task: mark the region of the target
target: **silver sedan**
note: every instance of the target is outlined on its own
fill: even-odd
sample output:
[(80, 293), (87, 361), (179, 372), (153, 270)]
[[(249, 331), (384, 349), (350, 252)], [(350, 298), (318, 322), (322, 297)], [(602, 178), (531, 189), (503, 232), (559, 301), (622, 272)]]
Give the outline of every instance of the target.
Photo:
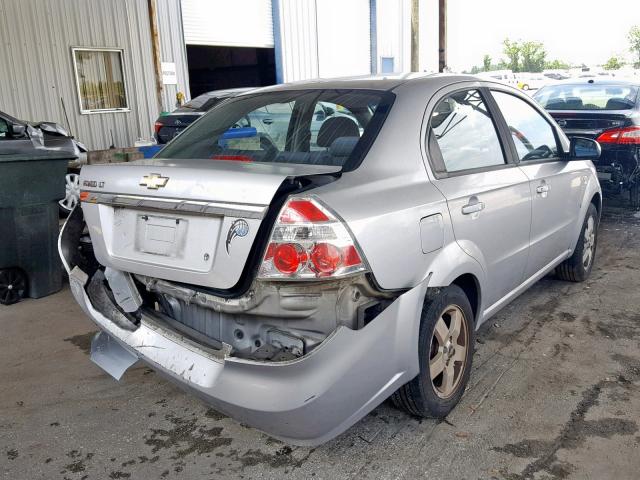
[[(599, 158), (599, 145), (590, 139), (567, 139), (551, 117), (532, 100), (511, 87), (466, 76), (434, 75), (338, 79), (276, 86), (239, 95), (210, 111), (150, 160), (124, 164), (85, 166), (81, 173), (81, 207), (74, 211), (61, 233), (60, 248), (76, 300), (101, 330), (92, 343), (92, 360), (117, 379), (139, 359), (204, 398), (218, 410), (294, 444), (318, 444), (335, 437), (388, 398), (415, 416), (445, 417), (460, 400), (470, 377), (475, 331), (494, 314), (550, 271), (567, 281), (585, 281), (594, 263), (602, 193), (591, 161)], [(263, 122), (240, 123), (265, 111), (279, 113), (277, 123), (262, 115)]]

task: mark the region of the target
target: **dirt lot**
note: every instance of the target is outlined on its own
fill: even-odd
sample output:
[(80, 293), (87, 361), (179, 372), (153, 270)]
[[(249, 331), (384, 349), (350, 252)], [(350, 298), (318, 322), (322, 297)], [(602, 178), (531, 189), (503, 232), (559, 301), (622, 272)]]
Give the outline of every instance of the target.
[(67, 290), (50, 297), (0, 308), (0, 474), (6, 479), (121, 479), (190, 478), (401, 479), (426, 478), (451, 479), (638, 479), (640, 464), (640, 214), (612, 208), (604, 216), (595, 268), (589, 281), (575, 285), (547, 277), (481, 328), (470, 387), (455, 411), (443, 422), (413, 419), (385, 403), (340, 438), (314, 449), (291, 447), (221, 415), (142, 366), (131, 369), (118, 384), (88, 360), (88, 347), (95, 329), (78, 308)]

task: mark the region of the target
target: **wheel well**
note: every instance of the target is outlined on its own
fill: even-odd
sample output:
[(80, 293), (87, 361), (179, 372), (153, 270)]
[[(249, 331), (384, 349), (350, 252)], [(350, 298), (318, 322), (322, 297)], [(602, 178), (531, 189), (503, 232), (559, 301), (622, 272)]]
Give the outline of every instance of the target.
[(601, 214), (602, 202), (601, 196), (599, 192), (596, 192), (592, 198), (590, 203), (594, 205), (598, 213), (598, 217)]
[(471, 274), (463, 274), (455, 279), (452, 283), (456, 285), (462, 289), (466, 295), (471, 305), (474, 317), (474, 319), (478, 319), (478, 311), (480, 307), (480, 286), (475, 276)]

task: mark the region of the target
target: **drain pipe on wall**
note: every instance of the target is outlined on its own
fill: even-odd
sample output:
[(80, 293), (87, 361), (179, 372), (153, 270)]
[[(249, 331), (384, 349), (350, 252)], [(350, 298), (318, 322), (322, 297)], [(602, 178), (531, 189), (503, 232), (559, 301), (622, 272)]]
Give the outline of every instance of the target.
[(411, 3), (411, 72), (420, 72), (419, 49), (419, 17), (420, 7), (419, 0), (412, 0)]
[(155, 74), (158, 112), (158, 114), (163, 111), (162, 98), (162, 94), (163, 86), (162, 77), (161, 58), (159, 38), (157, 16), (157, 4), (156, 0), (148, 0), (148, 6), (150, 27), (154, 70)]

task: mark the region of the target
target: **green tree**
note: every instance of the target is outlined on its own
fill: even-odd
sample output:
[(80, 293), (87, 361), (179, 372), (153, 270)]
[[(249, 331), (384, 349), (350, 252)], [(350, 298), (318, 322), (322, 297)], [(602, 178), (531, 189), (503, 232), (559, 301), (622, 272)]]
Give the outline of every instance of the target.
[(637, 60), (634, 64), (635, 68), (640, 68), (640, 26), (635, 25), (631, 28), (628, 34), (628, 39), (630, 43), (630, 51), (636, 56)]
[(508, 57), (507, 67), (514, 72), (520, 72), (520, 59), (521, 49), (520, 44), (516, 41), (510, 41), (507, 37), (503, 42), (503, 53)]
[(492, 61), (491, 57), (487, 54), (485, 54), (483, 58), (483, 68), (485, 72), (488, 71), (490, 71), (492, 69), (491, 65)]
[(570, 66), (569, 64), (563, 61), (556, 59), (555, 60), (546, 62), (544, 67), (545, 69), (560, 70), (567, 70), (571, 67)]
[(521, 60), (520, 71), (527, 72), (540, 72), (544, 69), (546, 56), (546, 52), (542, 43), (533, 41), (525, 41), (520, 44), (520, 52)]
[(621, 68), (624, 64), (624, 62), (616, 56), (611, 56), (608, 60), (602, 67), (606, 70), (616, 70)]

